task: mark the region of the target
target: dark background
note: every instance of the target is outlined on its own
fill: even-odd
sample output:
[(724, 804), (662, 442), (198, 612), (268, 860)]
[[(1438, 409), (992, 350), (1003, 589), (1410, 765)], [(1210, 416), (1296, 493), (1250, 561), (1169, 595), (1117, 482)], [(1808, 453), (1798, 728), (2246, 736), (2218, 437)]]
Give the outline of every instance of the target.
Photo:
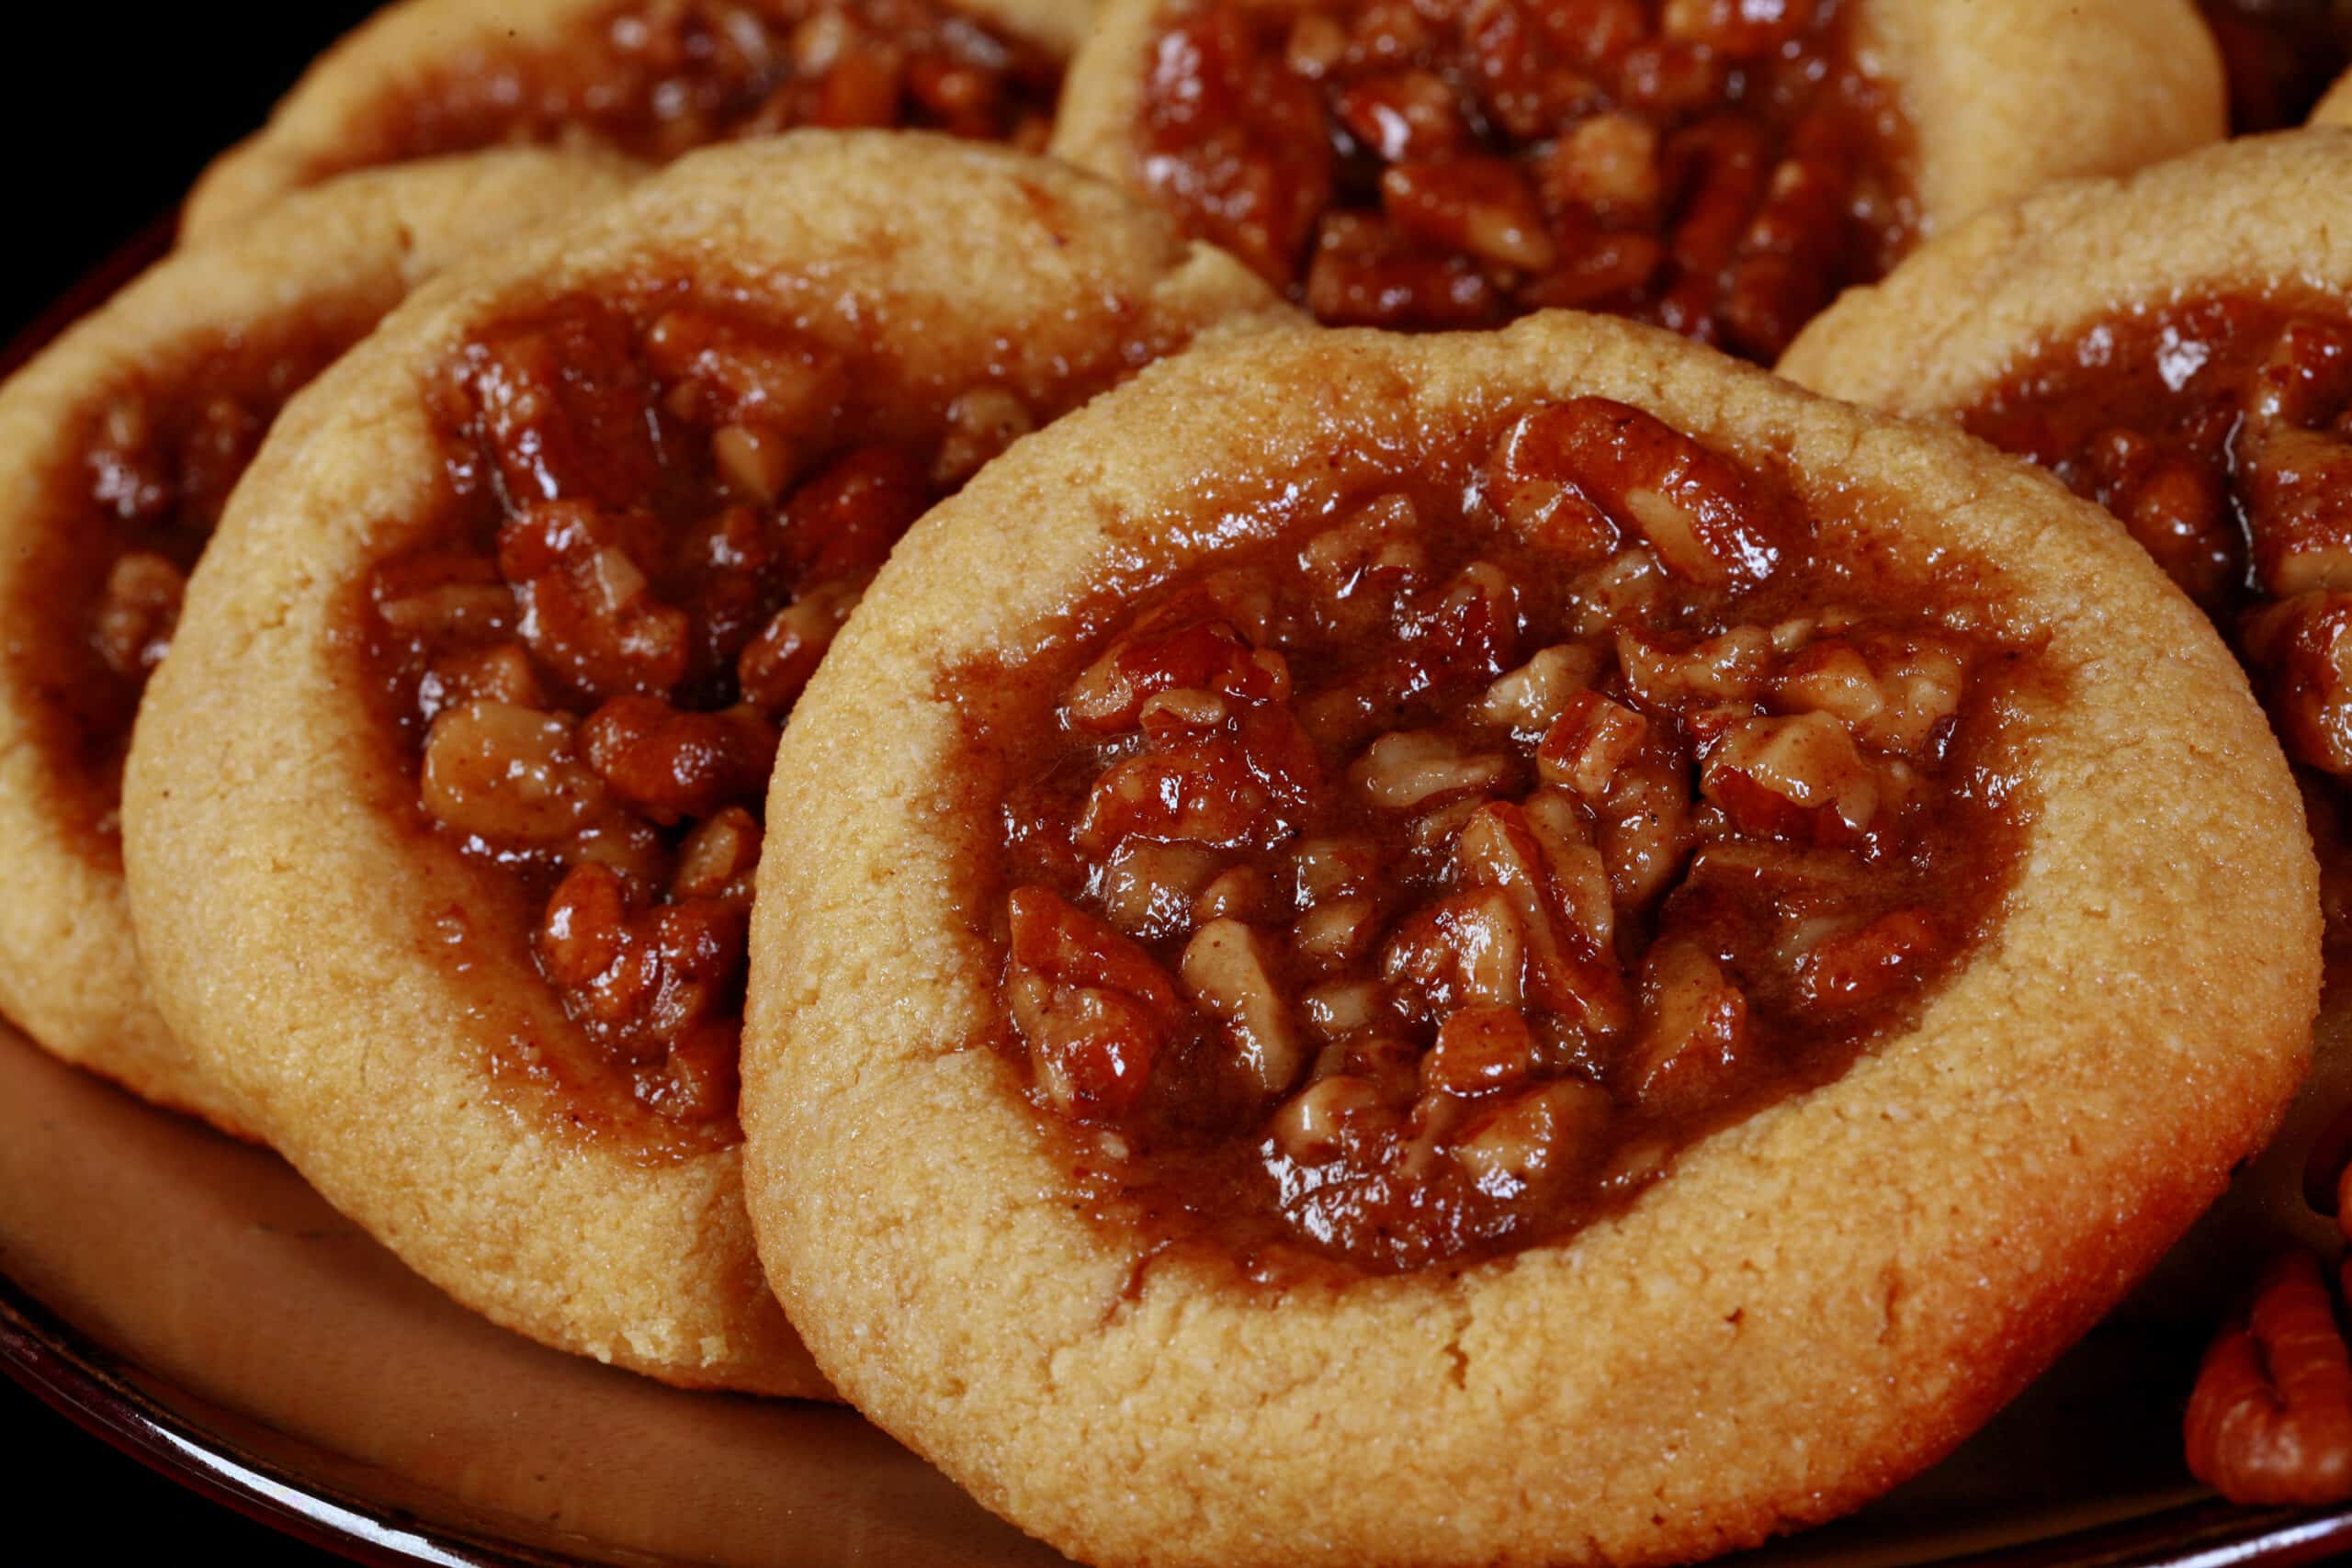
[(212, 154), (254, 130), (311, 58), (375, 7), (359, 0), (308, 0), (300, 5), (199, 6), (147, 0), (125, 7), (78, 3), (40, 8), (46, 44), (10, 50), (10, 70), (0, 86), (0, 146), (10, 148), (10, 181), (22, 194), (0, 231), (0, 337), (11, 337), (78, 276), (170, 210)]
[[(299, 6), (189, 6), (148, 0), (127, 7), (82, 4), (40, 8), (45, 45), (11, 51), (13, 69), (0, 92), (0, 145), (10, 149), (11, 183), (21, 192), (0, 244), (0, 340), (11, 339), (77, 279), (172, 211), (181, 194), (214, 152), (253, 130), (311, 56), (374, 8), (356, 0), (312, 0)], [(313, 1565), (335, 1562), (181, 1489), (74, 1427), (15, 1384), (0, 1378), (0, 1451), (10, 1455), (8, 1494), (18, 1502), (17, 1528), (70, 1512), (74, 1555), (98, 1561), (173, 1561), (217, 1553), (236, 1563)]]

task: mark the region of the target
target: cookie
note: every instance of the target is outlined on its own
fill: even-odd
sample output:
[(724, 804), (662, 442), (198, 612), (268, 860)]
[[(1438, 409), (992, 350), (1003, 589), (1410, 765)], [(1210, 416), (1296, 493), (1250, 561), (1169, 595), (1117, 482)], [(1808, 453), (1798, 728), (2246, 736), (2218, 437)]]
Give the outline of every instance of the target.
[(2335, 81), (2314, 107), (2309, 122), (2312, 126), (2338, 126), (2352, 125), (2352, 73)]
[(744, 6), (639, 0), (511, 0), (489, 9), (467, 0), (396, 0), (313, 62), (261, 130), (215, 161), (187, 198), (183, 234), (218, 233), (281, 195), (342, 171), (514, 141), (590, 143), (662, 160), (711, 141), (815, 126), (933, 129), (1042, 146), (1065, 63), (1091, 19), (1091, 0), (865, 0), (831, 5), (777, 0)]
[(2223, 77), (2213, 42), (2188, 0), (2109, 0), (2055, 7), (2022, 0), (1875, 0), (1775, 6), (1627, 3), (1554, 14), (1513, 4), (1406, 8), (1359, 0), (1113, 0), (1072, 68), (1052, 150), (1152, 195), (1201, 235), (1233, 249), (1328, 323), (1418, 328), (1491, 325), (1538, 307), (1584, 308), (1650, 320), (1768, 364), (1840, 287), (1878, 277), (1917, 240), (2055, 176), (2124, 171), (2216, 140), (2224, 132)]
[(1668, 1562), (1725, 1551), (1854, 1507), (1943, 1455), (2107, 1310), (2261, 1145), (2302, 1073), (2319, 972), (2315, 875), (2291, 781), (2228, 651), (2137, 550), (2058, 486), (1961, 436), (1841, 406), (1657, 331), (1563, 311), (1487, 335), (1289, 332), (1193, 349), (1011, 452), (911, 533), (813, 681), (779, 753), (768, 810), (802, 827), (803, 853), (762, 862), (743, 1066), (747, 1195), (770, 1278), (820, 1365), (855, 1405), (1011, 1520), (1083, 1561), (1108, 1563)]
[[(536, 1338), (682, 1383), (805, 1393), (822, 1390), (761, 1278), (741, 1202), (733, 1083), (745, 917), (771, 749), (795, 694), (901, 527), (1005, 444), (1215, 322), (1272, 303), (1255, 279), (1102, 182), (1042, 159), (916, 133), (802, 133), (695, 155), (585, 223), (444, 278), (287, 411), (192, 581), (175, 649), (151, 694), (128, 773), (124, 825), (134, 912), (159, 1007), (232, 1102), (326, 1197), (459, 1301)], [(764, 825), (798, 853), (789, 821)]]
[(0, 588), (12, 634), (0, 670), (0, 1009), (53, 1054), (114, 1078), (149, 1099), (238, 1126), (154, 1012), (140, 974), (122, 887), (119, 830), (120, 768), (146, 676), (169, 645), (184, 581), (232, 489), (280, 404), (422, 281), (462, 254), (617, 195), (636, 169), (615, 159), (509, 152), (335, 182), (211, 243), (166, 258), (50, 346), (0, 389)]
[(2338, 626), (2352, 626), (2352, 519), (2336, 497), (2352, 449), (2332, 429), (2351, 406), (2352, 347), (2352, 204), (2342, 192), (2352, 161), (2352, 133), (2330, 127), (2241, 140), (2118, 182), (2071, 183), (1969, 225), (1922, 251), (1878, 288), (1852, 292), (1792, 345), (1781, 372), (1815, 389), (1902, 413), (1950, 418), (2006, 449), (2033, 457), (2109, 510), (2226, 631), (2250, 665), (2290, 755), (2340, 780), (2352, 774), (2352, 691), (2331, 662)]

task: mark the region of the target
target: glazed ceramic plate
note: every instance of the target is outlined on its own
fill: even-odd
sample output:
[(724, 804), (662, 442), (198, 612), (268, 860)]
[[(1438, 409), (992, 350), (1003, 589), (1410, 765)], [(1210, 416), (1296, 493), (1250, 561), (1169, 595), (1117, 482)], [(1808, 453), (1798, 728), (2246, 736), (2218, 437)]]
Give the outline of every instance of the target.
[[(459, 1309), (330, 1208), (279, 1160), (61, 1066), (0, 1023), (0, 1365), (58, 1408), (147, 1463), (220, 1502), (318, 1543), (375, 1562), (1002, 1565), (1059, 1561), (985, 1511), (919, 1459), (843, 1408), (682, 1392), (527, 1343)], [(2328, 1227), (2294, 1205), (2292, 1165), (2314, 1119), (2346, 1097), (2352, 1054), (2345, 1006), (2323, 1032), (2323, 1085), (2267, 1157), (2144, 1291), (1958, 1454), (1860, 1515), (1738, 1561), (1881, 1566), (1981, 1561), (2015, 1564), (2287, 1564), (2352, 1550), (2352, 1509), (2311, 1513), (2233, 1509), (2198, 1491), (2180, 1465), (2178, 1416), (2208, 1325), (2258, 1248), (2286, 1231), (2324, 1240)], [(105, 269), (0, 360), (2, 372), (162, 248), (166, 227)]]

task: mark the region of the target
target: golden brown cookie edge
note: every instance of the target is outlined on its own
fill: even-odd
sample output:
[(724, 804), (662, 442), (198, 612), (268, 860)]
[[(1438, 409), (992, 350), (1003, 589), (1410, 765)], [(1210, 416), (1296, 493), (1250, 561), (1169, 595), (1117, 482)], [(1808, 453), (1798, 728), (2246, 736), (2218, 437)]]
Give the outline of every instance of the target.
[[(822, 1364), (855, 1404), (1016, 1523), (1093, 1562), (1657, 1561), (1724, 1550), (1850, 1507), (1941, 1456), (2088, 1325), (2219, 1190), (2229, 1165), (2261, 1140), (2299, 1075), (2318, 969), (2313, 877), (2286, 771), (2232, 660), (2158, 574), (2055, 486), (1959, 439), (1868, 418), (1633, 327), (1555, 316), (1488, 338), (1331, 333), (1198, 351), (1161, 366), (1011, 458), (919, 527), (810, 691), (779, 761), (770, 809), (812, 822), (819, 856), (769, 865), (756, 918), (745, 1085), (749, 1191), (771, 1275)], [(1917, 484), (1942, 529), (1982, 545), (2020, 540), (2055, 648), (2129, 709), (2156, 690), (2225, 715), (2217, 748), (2255, 787), (2188, 808), (2151, 780), (2126, 793), (2070, 791), (2045, 806), (2028, 882), (1999, 950), (1948, 990), (1921, 1026), (1823, 1093), (1770, 1110), (1705, 1145), (1625, 1218), (1445, 1286), (1417, 1277), (1263, 1312), (1157, 1269), (1136, 1303), (1122, 1303), (1131, 1261), (1068, 1213), (1009, 1068), (990, 1053), (942, 1050), (985, 1018), (994, 969), (967, 926), (942, 927), (938, 888), (956, 873), (924, 788), (881, 782), (850, 800), (820, 781), (925, 773), (953, 750), (954, 718), (930, 694), (937, 667), (1004, 638), (1097, 563), (1105, 522), (1145, 518), (1194, 461), (1284, 459), (1298, 431), (1392, 382), (1403, 364), (1423, 383), (1415, 408), (1441, 424), (1451, 400), (1569, 391), (1622, 397), (1696, 427), (1735, 432), (1826, 470), (1850, 461)], [(2189, 988), (2214, 1021), (2195, 1065), (2237, 1081), (2190, 1087), (2170, 1063), (2143, 1062), (2162, 1121), (2126, 1139), (2097, 1107), (2117, 1093), (2109, 1052), (2177, 1032), (2182, 975), (2153, 955), (2100, 951), (2113, 895), (2067, 853), (2143, 802), (2195, 828), (2132, 858), (2143, 945), (2168, 942), (2182, 910), (2176, 856), (2202, 835), (2222, 845), (2223, 890), (2285, 953), (2223, 936)], [(2035, 1077), (1930, 1100), (1917, 1094), (1955, 1048), (1991, 1049), (1967, 1017), (2000, 1016), (2039, 1050)], [(1904, 1104), (1916, 1129), (1981, 1109), (1997, 1134), (1894, 1147), (1946, 1185), (1910, 1192), (1883, 1179), (1887, 1145), (1833, 1135)], [(2046, 1003), (2070, 984), (2116, 985), (2118, 1009), (2053, 1048)], [(2040, 971), (2016, 953), (2063, 914), (2083, 928), (2075, 976)], [(2134, 719), (2042, 749), (2047, 769), (2103, 770)], [(1792, 1208), (1860, 1236), (1851, 1258), (1779, 1218)], [(2115, 581), (2113, 598), (2070, 621), (2063, 612), (2085, 572)], [(1784, 1283), (1778, 1305), (1738, 1288), (1750, 1266)], [(2085, 657), (2095, 632), (2129, 639), (2130, 660)], [(1794, 1397), (1772, 1380), (1792, 1366), (1812, 1381)]]

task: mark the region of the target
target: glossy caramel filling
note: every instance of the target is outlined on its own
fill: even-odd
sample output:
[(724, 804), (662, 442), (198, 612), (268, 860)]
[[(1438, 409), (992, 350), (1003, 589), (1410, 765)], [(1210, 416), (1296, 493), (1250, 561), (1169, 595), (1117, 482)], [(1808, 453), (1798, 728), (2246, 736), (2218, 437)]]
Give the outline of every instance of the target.
[(214, 532), (228, 500), (284, 402), (371, 325), (375, 313), (362, 301), (321, 308), (311, 320), (258, 322), (235, 333), (209, 332), (153, 350), (141, 370), (121, 376), (85, 399), (44, 467), (7, 615), (6, 667), (46, 773), (45, 802), (62, 834), (97, 865), (119, 869), (121, 773), (145, 682), (172, 645), (187, 579)]
[(1042, 151), (1062, 81), (1062, 64), (1047, 51), (953, 6), (922, 0), (633, 0), (582, 16), (571, 35), (554, 43), (513, 46), (408, 79), (375, 113), (368, 134), (326, 173), (520, 141), (544, 143), (582, 139), (642, 157), (665, 160), (714, 142), (809, 127), (933, 130)]
[(1546, 306), (1630, 315), (1769, 363), (1843, 286), (1876, 279), (1907, 246), (1916, 226), (1905, 175), (1905, 131), (1893, 107), (1854, 63), (1839, 0), (1796, 0), (1771, 8), (1667, 0), (1333, 0), (1283, 7), (1230, 0), (1172, 0), (1147, 51), (1138, 143), (1146, 183), (1200, 235), (1233, 251), (1327, 322), (1423, 329), (1490, 325)]
[(2339, 302), (2225, 296), (2116, 314), (2045, 345), (1962, 413), (1971, 432), (2051, 469), (2078, 493), (2105, 506), (2222, 627), (2253, 672), (2275, 728), (2295, 759), (2339, 778), (2352, 775), (2352, 323)]
[(598, 294), (567, 293), (476, 330), (441, 376), (435, 400), (451, 505), (369, 574), (358, 607), (395, 753), (415, 787), (414, 823), (493, 875), (516, 906), (496, 919), (452, 919), (452, 946), (487, 927), (515, 931), (575, 1027), (562, 1038), (514, 1043), (513, 1065), (550, 1084), (579, 1121), (614, 1121), (633, 1104), (700, 1140), (732, 1138), (752, 885), (766, 835), (763, 803), (781, 728), (820, 659), (902, 532), (1012, 440), (1170, 346), (1162, 342), (1106, 343), (1043, 399), (1013, 390), (995, 366), (949, 386), (909, 376), (878, 346), (842, 352), (802, 323), (743, 306), (739, 296), (648, 276)]
[(1590, 399), (1540, 405), (1340, 493), (1273, 502), (1227, 532), (1261, 540), (1088, 612), (1094, 633), (1017, 664), (965, 671), (974, 765), (1002, 803), (986, 920), (1002, 945), (1001, 1046), (1068, 1145), (1089, 1211), (1158, 1249), (1199, 1247), (1274, 1279), (1302, 1265), (1384, 1273), (1487, 1258), (1566, 1236), (1657, 1179), (1694, 1139), (1843, 1073), (1871, 1043), (1905, 1028), (1991, 931), (2015, 871), (2024, 808), (2005, 735), (2041, 661), (1997, 635), (1985, 615), (1809, 513), (1784, 484), (1623, 405)]

